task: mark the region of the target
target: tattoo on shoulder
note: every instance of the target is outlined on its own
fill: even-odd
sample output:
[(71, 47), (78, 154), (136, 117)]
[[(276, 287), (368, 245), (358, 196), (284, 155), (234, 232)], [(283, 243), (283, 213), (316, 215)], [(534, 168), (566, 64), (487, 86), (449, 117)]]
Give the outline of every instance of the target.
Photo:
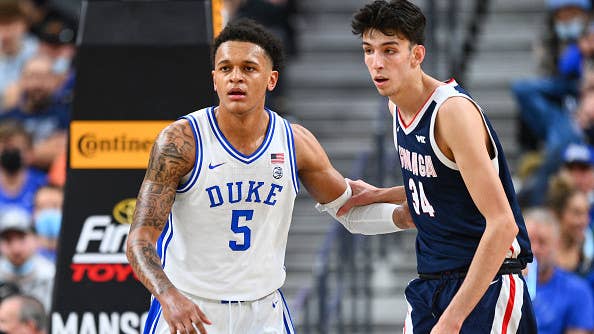
[(195, 143), (192, 131), (188, 125), (178, 121), (172, 124), (161, 133), (153, 146), (150, 156), (149, 162), (145, 177), (140, 189), (137, 201), (134, 222), (131, 229), (142, 227), (150, 227), (162, 231), (176, 195), (176, 189), (182, 177), (190, 171), (193, 166), (195, 157)]
[(187, 125), (176, 122), (171, 125), (159, 136), (154, 145), (151, 152), (147, 173), (147, 177), (156, 180), (162, 180), (166, 181), (172, 178), (180, 178), (187, 173), (192, 166), (195, 158), (195, 143), (192, 131)]

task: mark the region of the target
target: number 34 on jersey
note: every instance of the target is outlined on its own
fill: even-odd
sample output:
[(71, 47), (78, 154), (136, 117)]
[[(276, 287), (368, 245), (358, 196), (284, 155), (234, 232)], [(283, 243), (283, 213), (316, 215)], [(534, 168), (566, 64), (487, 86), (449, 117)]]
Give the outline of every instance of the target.
[(425, 194), (425, 193), (422, 181), (418, 181), (418, 186), (412, 178), (408, 181), (408, 188), (411, 192), (412, 201), (412, 205), (416, 214), (419, 215), (423, 214), (427, 214), (431, 217), (434, 217), (435, 211), (433, 207), (430, 203)]

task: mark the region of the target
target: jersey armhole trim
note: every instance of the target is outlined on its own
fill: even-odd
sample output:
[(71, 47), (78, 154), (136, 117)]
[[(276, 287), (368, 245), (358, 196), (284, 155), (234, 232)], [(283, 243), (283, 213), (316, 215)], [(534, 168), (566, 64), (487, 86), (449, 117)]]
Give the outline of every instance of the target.
[(196, 182), (198, 178), (202, 166), (203, 154), (202, 140), (199, 127), (198, 127), (196, 119), (191, 115), (188, 115), (181, 118), (188, 120), (191, 127), (194, 135), (195, 147), (195, 161), (190, 176), (186, 182), (179, 186), (176, 192), (181, 193), (187, 192)]
[(284, 120), (286, 136), (287, 136), (287, 142), (290, 161), (291, 173), (292, 181), (294, 190), (296, 195), (299, 191), (298, 173), (296, 161), (296, 156), (294, 138), (293, 132), (290, 123), (286, 120)]
[(172, 214), (170, 211), (166, 224), (157, 241), (156, 249), (159, 256), (161, 260), (162, 267), (164, 270), (166, 263), (166, 252), (173, 235)]
[(398, 131), (398, 129), (399, 125), (395, 115), (393, 113), (392, 116), (392, 128), (393, 138), (394, 144), (398, 154), (398, 139), (397, 137), (399, 129)]
[(435, 110), (431, 116), (430, 128), (429, 132), (430, 142), (432, 148), (435, 154), (442, 163), (449, 168), (453, 170), (459, 171), (457, 164), (453, 161), (446, 157), (437, 144), (435, 138), (435, 127), (436, 117), (439, 111), (442, 104), (448, 99), (454, 97), (462, 97), (470, 101), (475, 107), (482, 117), (483, 123), (488, 133), (491, 144), (494, 150), (494, 156), (491, 160), (492, 164), (498, 174), (499, 172), (498, 150), (492, 134), (490, 129), (488, 125), (483, 112), (479, 105), (468, 96), (460, 93), (456, 94), (453, 94), (449, 96), (442, 100), (439, 104), (435, 106)]

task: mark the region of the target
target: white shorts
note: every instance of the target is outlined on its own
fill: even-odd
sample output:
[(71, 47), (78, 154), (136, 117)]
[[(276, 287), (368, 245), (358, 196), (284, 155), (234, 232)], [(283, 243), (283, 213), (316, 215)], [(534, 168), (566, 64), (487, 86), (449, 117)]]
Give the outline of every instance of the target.
[[(294, 328), (286, 302), (281, 292), (278, 290), (258, 300), (241, 302), (237, 301), (220, 301), (185, 295), (198, 305), (213, 325), (205, 325), (208, 334), (295, 334)], [(144, 329), (144, 334), (170, 334), (169, 326), (161, 314), (161, 306), (157, 299), (153, 298)]]

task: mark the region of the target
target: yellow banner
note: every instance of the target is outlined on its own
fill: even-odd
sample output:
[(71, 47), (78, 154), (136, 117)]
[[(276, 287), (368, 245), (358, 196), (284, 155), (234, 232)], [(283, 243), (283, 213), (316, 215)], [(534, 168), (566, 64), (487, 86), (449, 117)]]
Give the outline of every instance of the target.
[(222, 0), (211, 0), (212, 14), (213, 34), (213, 38), (216, 38), (218, 36), (222, 29), (224, 24), (223, 19), (223, 15), (224, 5)]
[(151, 148), (159, 132), (172, 121), (72, 121), (70, 127), (70, 168), (75, 169), (146, 169)]

